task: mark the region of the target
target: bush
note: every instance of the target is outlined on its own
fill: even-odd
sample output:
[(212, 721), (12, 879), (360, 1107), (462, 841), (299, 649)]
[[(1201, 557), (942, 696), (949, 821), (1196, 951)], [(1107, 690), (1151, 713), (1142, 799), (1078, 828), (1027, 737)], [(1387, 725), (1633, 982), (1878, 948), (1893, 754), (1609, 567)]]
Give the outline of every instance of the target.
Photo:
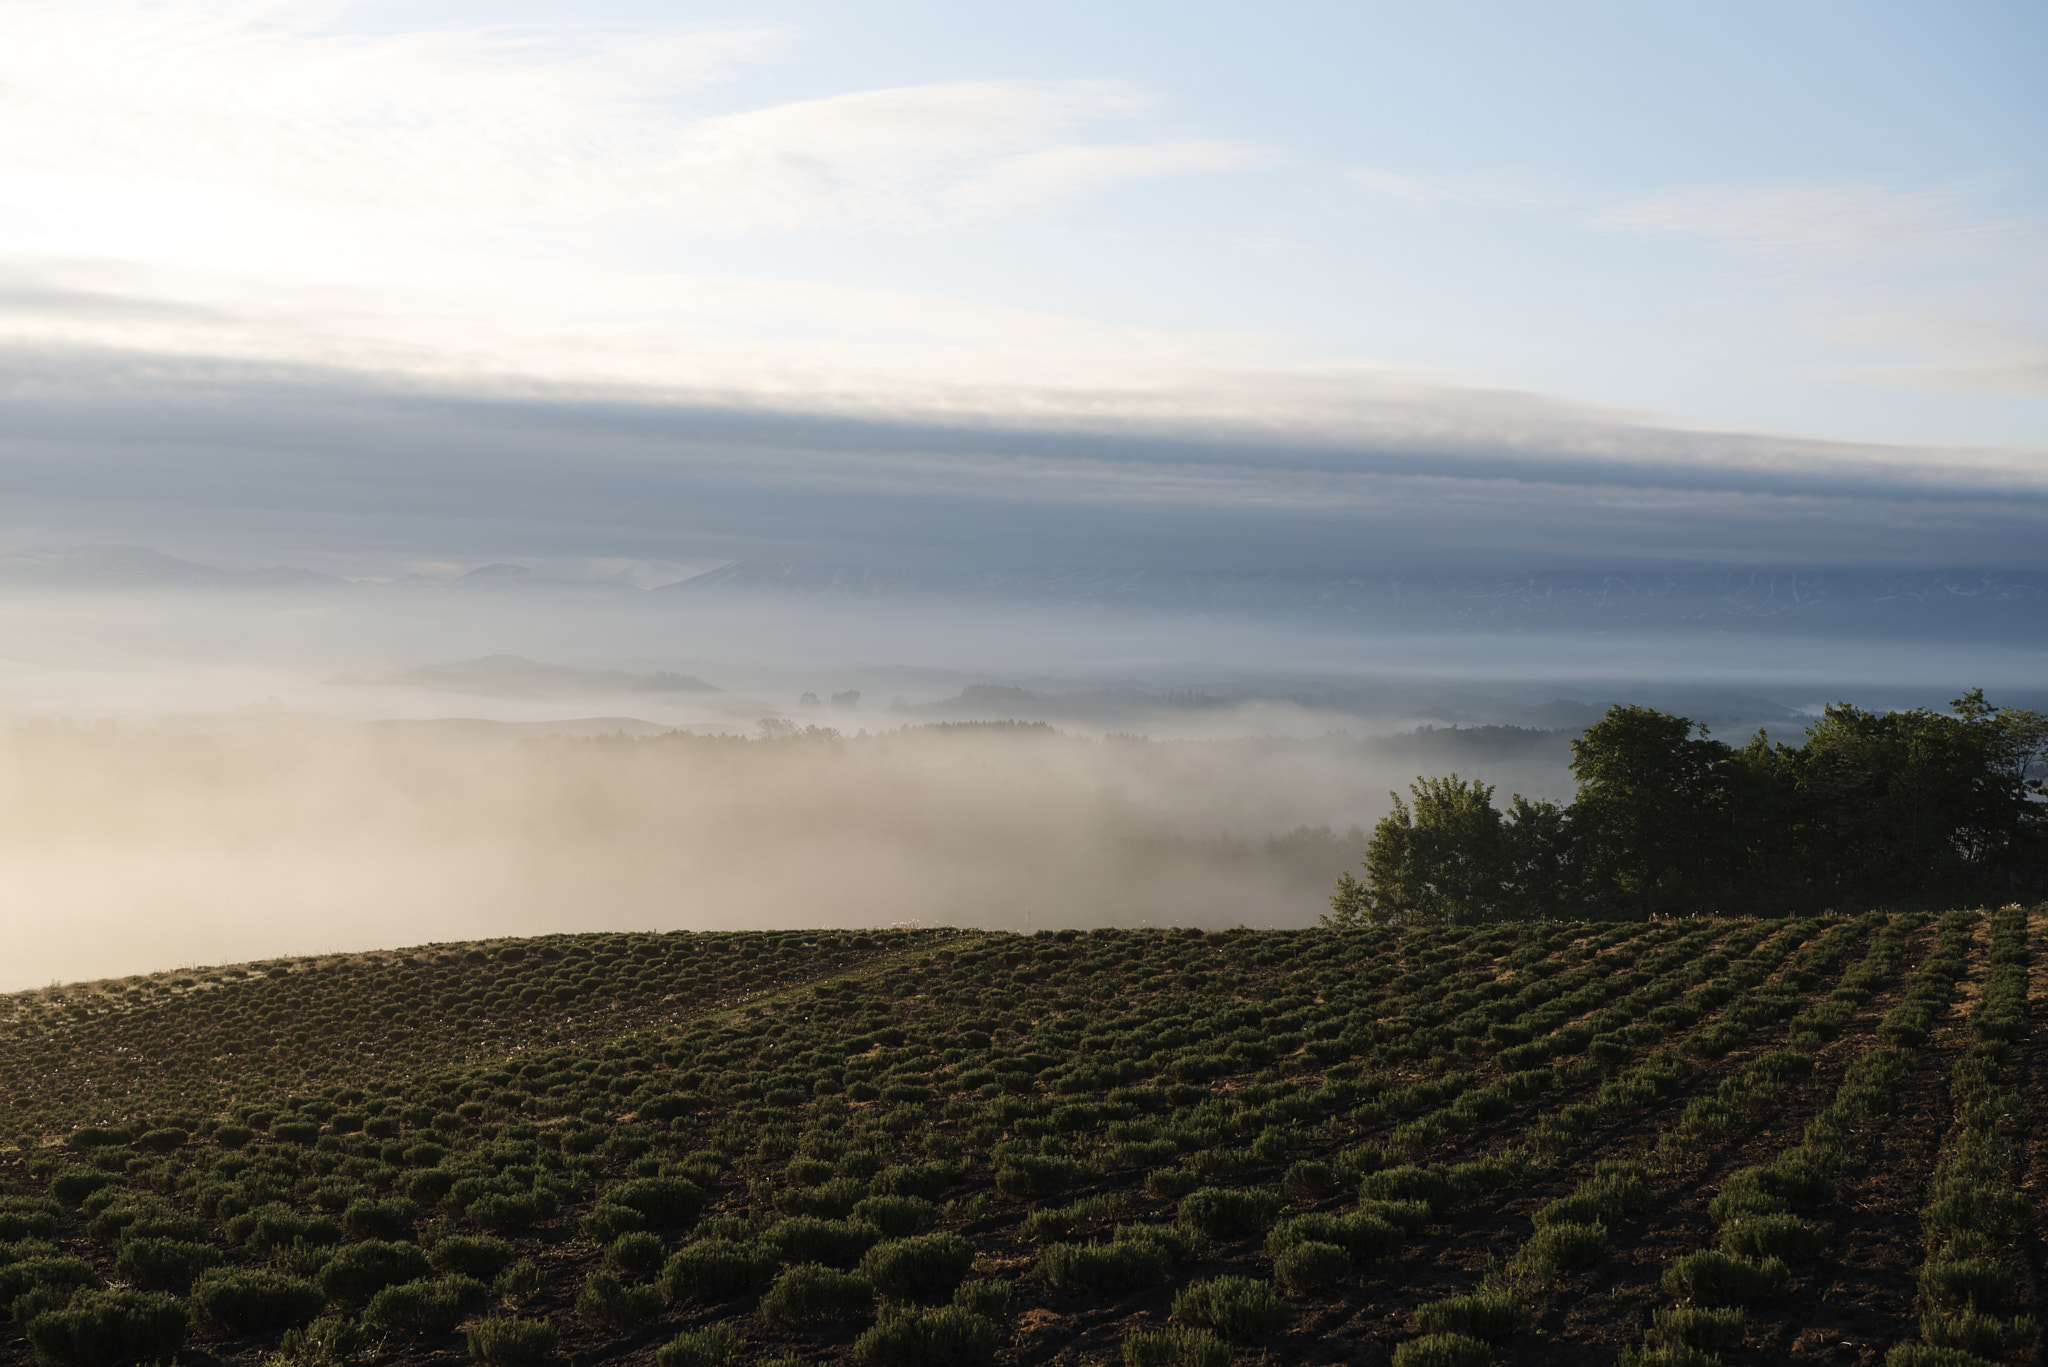
[(1263, 1282), (1244, 1277), (1226, 1276), (1192, 1284), (1173, 1299), (1170, 1316), (1175, 1323), (1211, 1329), (1229, 1340), (1275, 1330), (1287, 1321), (1288, 1311)]
[(235, 1334), (305, 1325), (321, 1312), (328, 1298), (309, 1281), (262, 1270), (235, 1268), (218, 1268), (201, 1274), (194, 1280), (190, 1300), (203, 1321)]
[(492, 1282), (493, 1290), (502, 1297), (515, 1298), (537, 1291), (546, 1282), (546, 1276), (531, 1258), (520, 1258), (506, 1267)]
[(1113, 1294), (1153, 1285), (1165, 1279), (1173, 1260), (1166, 1248), (1150, 1241), (1120, 1240), (1110, 1243), (1054, 1244), (1041, 1258), (1037, 1268), (1038, 1278), (1054, 1291), (1085, 1294)]
[(1646, 1334), (1646, 1340), (1657, 1345), (1671, 1346), (1676, 1345), (1705, 1350), (1733, 1349), (1740, 1344), (1746, 1331), (1746, 1312), (1740, 1307), (1711, 1308), (1695, 1306), (1661, 1307), (1654, 1312), (1652, 1326)]
[(878, 1243), (861, 1258), (860, 1273), (884, 1296), (900, 1299), (948, 1292), (964, 1278), (977, 1255), (973, 1243), (956, 1233), (938, 1233)]
[(684, 1227), (694, 1221), (709, 1200), (706, 1193), (694, 1183), (679, 1177), (649, 1177), (617, 1183), (600, 1193), (600, 1203), (625, 1207), (638, 1211), (653, 1227)]
[(506, 1241), (487, 1236), (451, 1235), (438, 1240), (427, 1254), (430, 1264), (437, 1271), (482, 1279), (490, 1279), (512, 1262), (516, 1255), (515, 1247)]
[(361, 1199), (351, 1202), (344, 1211), (341, 1222), (343, 1231), (349, 1238), (387, 1240), (408, 1239), (412, 1236), (418, 1213), (418, 1205), (404, 1196), (380, 1200)]
[(1344, 1249), (1333, 1243), (1304, 1240), (1293, 1244), (1274, 1258), (1275, 1278), (1290, 1291), (1303, 1292), (1337, 1281), (1348, 1275), (1352, 1261)]
[(774, 1194), (772, 1204), (778, 1212), (787, 1215), (810, 1215), (836, 1219), (846, 1217), (865, 1194), (864, 1184), (851, 1178), (842, 1177), (817, 1184), (788, 1188)]
[(207, 1243), (158, 1237), (124, 1239), (115, 1263), (116, 1274), (125, 1281), (161, 1286), (185, 1283), (198, 1274), (218, 1265), (222, 1259), (219, 1250)]
[(558, 1202), (551, 1191), (532, 1191), (517, 1193), (487, 1193), (467, 1206), (465, 1214), (478, 1223), (493, 1229), (524, 1229), (553, 1217), (558, 1212)]
[(1420, 1201), (1361, 1201), (1357, 1213), (1396, 1227), (1411, 1236), (1420, 1232), (1431, 1223), (1432, 1215), (1427, 1204)]
[(318, 1273), (317, 1283), (321, 1291), (331, 1299), (346, 1302), (364, 1302), (384, 1287), (428, 1278), (432, 1268), (424, 1254), (415, 1244), (375, 1240), (366, 1240), (342, 1247)]
[(114, 1179), (106, 1174), (89, 1168), (75, 1168), (60, 1172), (51, 1180), (51, 1192), (56, 1199), (68, 1205), (78, 1206), (89, 1196), (113, 1183)]
[(1969, 1306), (1985, 1310), (1998, 1308), (2014, 1293), (2013, 1272), (1990, 1258), (1972, 1257), (1960, 1259), (1931, 1261), (1925, 1267), (1919, 1280), (1920, 1293), (1927, 1304), (1936, 1309), (1951, 1310)]
[(1789, 1273), (1784, 1263), (1775, 1257), (1759, 1261), (1713, 1250), (1702, 1250), (1680, 1257), (1663, 1274), (1660, 1285), (1667, 1292), (1705, 1306), (1727, 1306), (1767, 1299), (1783, 1291), (1789, 1282)]
[(621, 1235), (608, 1244), (604, 1252), (604, 1260), (612, 1268), (627, 1275), (644, 1276), (657, 1272), (666, 1262), (667, 1252), (660, 1237), (650, 1232), (641, 1231)]
[(1798, 1217), (1789, 1213), (1766, 1215), (1744, 1215), (1731, 1220), (1720, 1228), (1719, 1245), (1723, 1251), (1753, 1258), (1776, 1256), (1787, 1258), (1805, 1258), (1815, 1256), (1822, 1247), (1821, 1234)]
[(1453, 1334), (1482, 1339), (1498, 1339), (1514, 1333), (1528, 1316), (1528, 1307), (1511, 1293), (1502, 1291), (1483, 1292), (1449, 1297), (1420, 1306), (1414, 1312), (1415, 1327), (1423, 1335)]
[(843, 1265), (853, 1263), (880, 1239), (880, 1231), (871, 1225), (856, 1221), (829, 1220), (816, 1217), (794, 1217), (776, 1222), (762, 1233), (762, 1242), (776, 1249), (785, 1263), (811, 1262)]
[(763, 1245), (718, 1239), (703, 1239), (686, 1246), (670, 1258), (662, 1270), (657, 1284), (665, 1297), (673, 1302), (691, 1299), (714, 1301), (769, 1277), (778, 1260), (775, 1250)]
[(79, 1258), (37, 1254), (0, 1267), (0, 1304), (12, 1305), (17, 1298), (34, 1289), (46, 1287), (80, 1288), (98, 1286), (101, 1278), (88, 1263)]
[(1483, 1341), (1456, 1334), (1434, 1334), (1406, 1341), (1395, 1348), (1392, 1359), (1394, 1367), (1485, 1367), (1492, 1362), (1492, 1352)]
[(1000, 1322), (1010, 1315), (1014, 1300), (1014, 1290), (1010, 1283), (998, 1280), (973, 1280), (962, 1282), (954, 1291), (952, 1304), (995, 1322)]
[(1618, 1367), (1720, 1367), (1720, 1358), (1714, 1354), (1683, 1343), (1665, 1343), (1633, 1350), (1624, 1349), (1617, 1359)]
[(598, 1243), (607, 1243), (631, 1233), (645, 1230), (649, 1221), (638, 1211), (625, 1206), (608, 1204), (601, 1201), (579, 1220), (579, 1231), (583, 1237)]
[(1370, 1174), (1361, 1181), (1360, 1194), (1363, 1201), (1415, 1201), (1426, 1205), (1433, 1219), (1440, 1218), (1461, 1203), (1463, 1196), (1443, 1169), (1405, 1165)]
[(1608, 1230), (1601, 1224), (1555, 1223), (1538, 1228), (1516, 1256), (1517, 1266), (1531, 1274), (1542, 1277), (1554, 1276), (1565, 1270), (1589, 1265), (1603, 1256), (1607, 1245)]
[(1122, 1343), (1122, 1358), (1127, 1367), (1228, 1367), (1232, 1355), (1228, 1344), (1208, 1330), (1197, 1328), (1172, 1327), (1162, 1330), (1138, 1330), (1127, 1334)]
[(344, 1317), (322, 1317), (301, 1328), (287, 1329), (283, 1335), (278, 1354), (266, 1362), (265, 1367), (356, 1367), (374, 1352), (361, 1326)]
[(854, 1360), (875, 1367), (983, 1367), (994, 1362), (998, 1339), (994, 1326), (981, 1316), (956, 1306), (920, 1311), (886, 1306), (877, 1322), (853, 1343)]
[(758, 1304), (757, 1313), (764, 1323), (774, 1328), (792, 1328), (817, 1321), (837, 1319), (865, 1311), (873, 1304), (873, 1291), (866, 1279), (856, 1274), (843, 1272), (813, 1262), (793, 1266), (782, 1274)]
[(655, 1352), (656, 1367), (727, 1367), (738, 1359), (742, 1346), (740, 1336), (729, 1326), (720, 1324), (680, 1334)]
[(1338, 1245), (1353, 1259), (1366, 1261), (1392, 1255), (1402, 1247), (1406, 1237), (1400, 1229), (1368, 1214), (1339, 1215), (1317, 1212), (1285, 1220), (1276, 1225), (1266, 1241), (1266, 1251), (1277, 1257), (1295, 1244), (1310, 1241)]
[(918, 1232), (930, 1224), (935, 1213), (932, 1203), (923, 1197), (904, 1195), (871, 1195), (855, 1203), (851, 1210), (852, 1219), (875, 1225), (885, 1237), (898, 1238)]
[(662, 1293), (657, 1287), (628, 1285), (610, 1270), (598, 1269), (589, 1275), (575, 1303), (576, 1314), (585, 1324), (598, 1329), (617, 1329), (639, 1323), (660, 1314), (663, 1303)]
[(472, 1358), (493, 1367), (523, 1367), (541, 1360), (554, 1350), (557, 1333), (552, 1322), (545, 1319), (493, 1318), (485, 1319), (471, 1329), (466, 1336), (468, 1350)]
[(1225, 1238), (1253, 1233), (1266, 1227), (1280, 1207), (1280, 1198), (1268, 1192), (1204, 1187), (1181, 1199), (1177, 1208), (1177, 1220), (1182, 1226), (1212, 1238)]
[(1337, 1175), (1328, 1164), (1310, 1160), (1302, 1160), (1291, 1164), (1283, 1178), (1281, 1191), (1288, 1196), (1298, 1199), (1318, 1200), (1328, 1197), (1336, 1191), (1338, 1183)]
[(1985, 1359), (1960, 1349), (1918, 1344), (1900, 1344), (1890, 1350), (1885, 1357), (1885, 1367), (1992, 1367)]
[(1083, 1168), (1072, 1159), (1034, 1154), (1016, 1154), (1004, 1158), (994, 1174), (995, 1189), (1003, 1195), (1015, 1199), (1041, 1198), (1058, 1194), (1082, 1176)]
[(0, 1205), (0, 1242), (12, 1242), (27, 1239), (48, 1239), (56, 1233), (58, 1222), (55, 1208), (45, 1209), (33, 1206), (19, 1207), (10, 1205)]
[(1921, 1318), (1922, 1339), (1932, 1347), (1956, 1349), (1982, 1357), (1994, 1358), (2032, 1341), (2038, 1331), (2038, 1324), (2032, 1316), (2022, 1315), (2007, 1321), (1971, 1308), (1958, 1315), (1947, 1315), (1931, 1312)]
[(363, 1314), (363, 1322), (377, 1329), (412, 1334), (439, 1334), (452, 1332), (464, 1318), (481, 1308), (489, 1299), (489, 1289), (482, 1281), (457, 1274), (444, 1280), (419, 1280), (386, 1287), (372, 1296)]
[(1143, 1190), (1153, 1200), (1176, 1202), (1197, 1188), (1202, 1181), (1192, 1170), (1180, 1167), (1166, 1167), (1151, 1172), (1145, 1180)]
[(168, 1295), (124, 1289), (78, 1291), (64, 1308), (42, 1311), (24, 1327), (28, 1340), (41, 1358), (70, 1367), (102, 1367), (172, 1358), (182, 1345), (188, 1324), (187, 1310)]

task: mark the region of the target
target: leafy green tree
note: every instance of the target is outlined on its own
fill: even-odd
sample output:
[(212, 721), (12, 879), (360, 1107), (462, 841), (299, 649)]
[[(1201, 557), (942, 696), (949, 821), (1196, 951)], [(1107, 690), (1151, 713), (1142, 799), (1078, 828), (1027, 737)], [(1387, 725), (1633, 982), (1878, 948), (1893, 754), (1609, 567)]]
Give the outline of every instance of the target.
[(1595, 906), (1649, 913), (1693, 911), (1726, 889), (1735, 861), (1729, 765), (1733, 752), (1689, 719), (1638, 706), (1617, 705), (1573, 742), (1571, 767), (1579, 788), (1570, 812), (1576, 855), (1585, 873), (1587, 895)]

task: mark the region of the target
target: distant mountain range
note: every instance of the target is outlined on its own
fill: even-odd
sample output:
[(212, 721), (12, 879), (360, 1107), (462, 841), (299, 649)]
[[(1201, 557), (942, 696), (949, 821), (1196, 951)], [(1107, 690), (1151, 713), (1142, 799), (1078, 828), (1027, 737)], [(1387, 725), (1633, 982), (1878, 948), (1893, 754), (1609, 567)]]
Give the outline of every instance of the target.
[(549, 575), (502, 562), (450, 577), (411, 575), (388, 581), (352, 581), (285, 566), (229, 572), (136, 546), (0, 554), (0, 590), (243, 590), (360, 595), (521, 594), (626, 600), (653, 606), (696, 599), (748, 598), (888, 603), (1034, 604), (1103, 611), (1290, 620), (1298, 625), (1400, 632), (1731, 632), (1927, 638), (2035, 643), (2048, 639), (2048, 575), (2024, 571), (1912, 571), (1782, 570), (1667, 572), (1544, 571), (1514, 574), (1333, 574), (1151, 571), (1074, 568), (977, 571), (743, 561), (647, 590), (617, 581)]
[(562, 697), (608, 692), (675, 693), (715, 693), (723, 690), (697, 677), (664, 671), (644, 675), (615, 670), (589, 671), (541, 662), (514, 655), (495, 655), (452, 664), (423, 666), (372, 681), (377, 683), (506, 697)]

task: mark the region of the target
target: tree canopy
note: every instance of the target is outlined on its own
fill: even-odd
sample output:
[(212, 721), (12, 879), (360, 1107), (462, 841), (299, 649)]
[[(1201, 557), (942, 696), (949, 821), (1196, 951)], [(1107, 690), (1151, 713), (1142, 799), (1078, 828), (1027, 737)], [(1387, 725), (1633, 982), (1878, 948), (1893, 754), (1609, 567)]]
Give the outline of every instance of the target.
[(1928, 709), (1874, 713), (1843, 703), (1829, 705), (1797, 746), (1771, 742), (1761, 731), (1740, 748), (1713, 739), (1698, 722), (1644, 707), (1618, 705), (1571, 743), (1576, 796), (1567, 808), (1514, 795), (1505, 813), (1492, 804), (1494, 788), (1472, 779), (1420, 777), (1372, 832), (1363, 861), (1364, 878), (1341, 875), (1325, 922), (1336, 924), (1439, 921), (1462, 924), (1571, 915), (1623, 917), (1742, 909), (1782, 913), (1845, 899), (1890, 899), (1932, 891), (2035, 887), (2048, 880), (2048, 719), (2036, 711), (1993, 706), (1975, 689), (1943, 713)]

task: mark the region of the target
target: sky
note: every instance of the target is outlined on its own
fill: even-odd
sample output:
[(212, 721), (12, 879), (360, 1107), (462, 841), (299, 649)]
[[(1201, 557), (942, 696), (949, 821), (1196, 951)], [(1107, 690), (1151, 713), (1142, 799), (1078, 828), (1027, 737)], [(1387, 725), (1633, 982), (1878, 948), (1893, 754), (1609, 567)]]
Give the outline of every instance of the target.
[(0, 1), (0, 548), (132, 541), (235, 566), (278, 560), (360, 575), (574, 556), (700, 567), (735, 558), (1174, 564), (1180, 566), (1827, 564), (2048, 568), (2047, 10), (2027, 4), (760, 4)]

